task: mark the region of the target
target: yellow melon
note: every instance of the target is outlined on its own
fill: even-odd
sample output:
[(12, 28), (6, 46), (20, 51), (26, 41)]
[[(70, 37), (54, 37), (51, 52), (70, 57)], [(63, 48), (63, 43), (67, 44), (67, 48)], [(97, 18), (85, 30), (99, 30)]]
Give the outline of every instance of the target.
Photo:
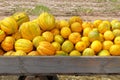
[(114, 28), (113, 33), (115, 37), (120, 36), (120, 29), (115, 29)]
[(82, 32), (82, 26), (79, 22), (75, 22), (71, 24), (71, 31), (74, 32)]
[(86, 47), (89, 47), (90, 43), (89, 38), (87, 37), (81, 37), (81, 41), (82, 41), (86, 43)]
[(70, 56), (81, 56), (81, 53), (79, 51), (75, 50), (74, 50), (70, 52), (69, 55)]
[(34, 37), (32, 41), (34, 46), (37, 47), (38, 47), (39, 43), (39, 42), (44, 41), (45, 41), (45, 38), (42, 36), (36, 36), (35, 39)]
[(114, 43), (120, 45), (120, 36), (117, 36), (116, 38), (115, 36)]
[(75, 49), (81, 52), (86, 48), (86, 43), (82, 41), (80, 41), (75, 44)]
[(27, 54), (29, 56), (40, 56), (40, 54), (36, 51), (32, 51)]
[(62, 48), (61, 47), (60, 43), (56, 42), (52, 42), (52, 44), (55, 48), (57, 52), (58, 51)]
[(54, 37), (54, 41), (55, 41), (61, 44), (64, 42), (64, 38), (60, 35), (55, 35)]
[(71, 18), (70, 16), (69, 23), (71, 24), (75, 22), (79, 22), (81, 25), (83, 21), (82, 20), (79, 16), (72, 16)]
[(119, 20), (115, 19), (110, 22), (112, 26), (117, 22), (119, 22)]
[(115, 22), (112, 26), (112, 30), (116, 29), (120, 29), (120, 22)]
[(54, 46), (49, 42), (45, 41), (41, 41), (39, 44), (39, 47), (38, 45), (37, 50), (41, 56), (51, 56), (55, 55), (55, 53), (56, 51)]
[(98, 31), (101, 33), (103, 33), (108, 30), (110, 30), (110, 26), (111, 27), (108, 23), (104, 22), (102, 22), (98, 27)]
[(113, 44), (113, 42), (109, 40), (108, 41), (104, 41), (103, 44), (103, 49), (105, 50), (109, 50), (110, 48)]
[(120, 56), (120, 45), (115, 44), (111, 46), (109, 50), (111, 55), (114, 56)]
[(92, 42), (90, 48), (91, 46), (91, 50), (92, 48), (96, 53), (101, 51), (102, 49), (102, 43), (100, 41), (96, 40)]
[(63, 27), (60, 32), (63, 38), (68, 38), (71, 33), (71, 29), (68, 27)]
[(0, 31), (0, 42), (2, 42), (6, 36), (5, 32), (1, 30)]
[(50, 31), (46, 31), (42, 33), (42, 35), (45, 39), (46, 41), (51, 42), (53, 41), (54, 37), (54, 36)]
[(113, 40), (114, 39), (114, 35), (112, 31), (108, 30), (106, 31), (105, 31), (104, 35), (104, 39), (107, 40)]
[(95, 56), (95, 54), (94, 50), (90, 48), (87, 48), (83, 51), (82, 56)]
[(27, 55), (26, 52), (25, 52), (21, 50), (17, 50), (12, 56), (26, 56)]
[(68, 53), (64, 51), (56, 51), (55, 57), (56, 56), (68, 56)]
[(76, 32), (74, 32), (70, 34), (68, 39), (74, 44), (75, 44), (79, 41), (81, 40), (81, 36), (80, 33)]
[(99, 25), (100, 24), (102, 23), (102, 20), (96, 20), (92, 22), (94, 23), (93, 24), (96, 29)]
[(64, 41), (61, 47), (62, 49), (62, 51), (69, 52), (71, 52), (73, 50), (74, 46), (72, 42), (68, 40), (67, 40), (65, 41)]
[(92, 28), (90, 27), (86, 27), (88, 28), (83, 29), (83, 36), (88, 36), (89, 32), (93, 31), (92, 30)]
[(107, 50), (101, 50), (98, 54), (98, 56), (111, 56), (109, 51)]
[(85, 29), (85, 28), (89, 27), (93, 28), (93, 24), (90, 22), (83, 22), (82, 24), (82, 28)]
[(90, 41), (91, 42), (95, 40), (99, 40), (100, 39), (100, 35), (97, 29), (93, 29), (93, 30), (89, 32), (88, 36)]
[(64, 27), (69, 27), (69, 22), (65, 20), (60, 20), (60, 21), (59, 25), (60, 29)]

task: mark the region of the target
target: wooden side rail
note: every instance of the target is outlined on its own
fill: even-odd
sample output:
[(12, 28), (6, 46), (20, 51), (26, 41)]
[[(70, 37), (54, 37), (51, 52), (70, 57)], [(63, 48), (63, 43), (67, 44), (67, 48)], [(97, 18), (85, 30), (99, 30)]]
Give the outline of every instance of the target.
[(7, 57), (1, 56), (0, 59), (0, 75), (26, 75), (24, 76), (31, 75), (35, 76), (38, 75), (43, 75), (60, 74), (90, 74), (88, 73), (97, 74), (119, 74), (120, 72), (120, 57), (118, 56), (102, 57), (95, 56), (93, 57), (82, 57), (84, 56), (78, 57), (61, 56), (44, 56), (28, 57), (30, 56), (22, 57)]
[(0, 75), (4, 75), (5, 74), (10, 75), (8, 74), (15, 75), (13, 74), (20, 75), (29, 75), (46, 74), (54, 74), (58, 73), (59, 74), (64, 74), (62, 73), (67, 74), (71, 73), (69, 74), (79, 73), (77, 74), (82, 73), (120, 73), (120, 57), (118, 56), (102, 57), (95, 56), (93, 57), (68, 57), (70, 56), (65, 57), (59, 56), (61, 57), (50, 56), (46, 57), (48, 56), (41, 57), (37, 56), (38, 57), (6, 57), (2, 56), (4, 57), (0, 57)]

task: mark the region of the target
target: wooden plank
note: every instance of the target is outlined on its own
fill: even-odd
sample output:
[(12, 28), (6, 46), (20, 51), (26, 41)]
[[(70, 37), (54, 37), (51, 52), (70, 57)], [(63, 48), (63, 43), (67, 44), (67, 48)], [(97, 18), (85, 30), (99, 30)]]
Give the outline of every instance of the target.
[(62, 73), (68, 74), (79, 73), (77, 74), (86, 73), (106, 73), (104, 74), (109, 73), (120, 73), (120, 57), (118, 56), (119, 57), (114, 56), (108, 57), (96, 57), (98, 56), (94, 57), (63, 57), (45, 56), (43, 57), (0, 57), (0, 74), (9, 74), (28, 75), (45, 74), (57, 74), (55, 73), (64, 74)]

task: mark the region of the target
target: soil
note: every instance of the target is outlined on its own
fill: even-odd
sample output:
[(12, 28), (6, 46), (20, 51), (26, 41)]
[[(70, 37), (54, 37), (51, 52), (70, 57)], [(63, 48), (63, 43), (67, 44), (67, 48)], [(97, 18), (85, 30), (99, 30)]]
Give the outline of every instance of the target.
[[(118, 19), (119, 21), (120, 11), (120, 7), (119, 2), (120, 4), (120, 0), (25, 0), (27, 1), (21, 0), (0, 0), (0, 15), (3, 16), (8, 16), (18, 11), (24, 11), (35, 8), (37, 4), (38, 5), (43, 5), (49, 8), (51, 13), (59, 19), (69, 19), (70, 15), (71, 16), (77, 15), (83, 18), (83, 20), (88, 21), (99, 19), (110, 20), (114, 19)], [(33, 13), (32, 16), (35, 16)]]

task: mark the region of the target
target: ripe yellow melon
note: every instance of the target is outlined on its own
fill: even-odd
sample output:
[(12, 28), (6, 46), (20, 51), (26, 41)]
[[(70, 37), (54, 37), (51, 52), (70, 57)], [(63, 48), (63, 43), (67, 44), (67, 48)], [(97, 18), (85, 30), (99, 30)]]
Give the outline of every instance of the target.
[(114, 56), (120, 56), (120, 45), (115, 44), (111, 46), (109, 50), (111, 55)]
[(71, 24), (71, 31), (74, 32), (82, 32), (82, 26), (79, 22), (75, 22)]
[(116, 29), (120, 29), (120, 22), (115, 22), (112, 26), (112, 30)]
[(14, 46), (15, 40), (12, 36), (9, 36), (5, 37), (6, 38), (2, 41), (1, 45), (1, 48), (6, 51), (9, 51), (14, 49)]
[(108, 30), (106, 31), (105, 31), (104, 35), (104, 39), (107, 40), (113, 40), (114, 39), (114, 35), (112, 31)]
[(93, 23), (93, 24), (96, 29), (99, 25), (100, 24), (102, 23), (102, 20), (95, 20)]
[(111, 25), (110, 21), (106, 20), (102, 21), (102, 23), (104, 23), (109, 24), (107, 25), (111, 27)]
[(117, 22), (119, 22), (119, 20), (115, 19), (110, 22), (112, 26)]
[(5, 32), (1, 30), (0, 31), (0, 42), (2, 42), (6, 36)]
[(15, 45), (15, 49), (16, 51), (21, 50), (27, 53), (33, 50), (33, 44), (30, 40), (26, 39), (21, 39), (23, 38), (19, 39), (16, 41), (15, 42), (14, 47)]
[(70, 16), (69, 23), (71, 24), (75, 22), (79, 22), (81, 25), (83, 21), (82, 20), (79, 16), (72, 16), (71, 18)]
[(40, 56), (40, 54), (36, 51), (32, 51), (27, 54), (29, 56)]
[(104, 41), (103, 44), (103, 49), (105, 50), (109, 50), (110, 48), (113, 44), (113, 42), (109, 40), (108, 41)]
[(57, 52), (58, 51), (62, 48), (61, 47), (60, 43), (56, 42), (52, 42), (52, 44), (55, 48)]
[(100, 35), (97, 29), (93, 29), (93, 30), (89, 32), (88, 36), (90, 41), (91, 42), (95, 40), (99, 40), (100, 39)]
[(63, 27), (60, 32), (63, 38), (68, 38), (71, 33), (71, 29), (68, 27)]
[(68, 53), (64, 51), (56, 51), (55, 57), (56, 56), (68, 56)]
[(85, 28), (89, 27), (93, 28), (93, 24), (90, 22), (83, 22), (82, 24), (82, 28), (85, 29)]
[(113, 33), (115, 37), (120, 36), (120, 29), (115, 29), (114, 28)]
[(62, 47), (62, 51), (69, 52), (71, 52), (73, 50), (74, 46), (72, 42), (68, 40), (66, 40), (65, 42), (64, 40), (64, 44), (63, 42), (61, 49)]
[(46, 41), (51, 42), (53, 41), (54, 37), (54, 36), (50, 31), (46, 31), (42, 33), (42, 35), (45, 39)]
[(59, 30), (60, 29), (64, 27), (69, 27), (69, 22), (65, 20), (60, 20), (59, 26)]
[(81, 36), (80, 33), (76, 32), (74, 32), (70, 34), (68, 39), (74, 44), (81, 40)]
[(26, 56), (27, 55), (26, 52), (25, 52), (22, 50), (18, 50), (13, 54), (11, 55), (14, 56)]
[(87, 48), (83, 51), (82, 56), (95, 56), (95, 54), (94, 50), (90, 48)]
[(51, 56), (55, 55), (55, 53), (56, 51), (54, 46), (49, 42), (45, 41), (41, 41), (39, 44), (39, 47), (38, 45), (37, 50), (41, 56)]
[(91, 50), (92, 49), (96, 52), (100, 52), (102, 49), (102, 43), (100, 41), (96, 40), (92, 42), (90, 48), (91, 46)]
[(70, 56), (81, 56), (81, 53), (79, 51), (75, 50), (74, 50), (70, 52), (69, 55)]
[(15, 51), (12, 50), (8, 51), (5, 53), (4, 52), (4, 56), (11, 56), (14, 52)]
[(89, 47), (90, 43), (89, 38), (87, 37), (81, 37), (81, 41), (82, 41), (86, 43), (86, 47)]
[(64, 38), (60, 35), (55, 35), (54, 37), (54, 41), (55, 41), (61, 44), (64, 42)]
[(111, 27), (108, 23), (104, 22), (102, 22), (98, 27), (98, 31), (101, 33), (103, 33), (108, 30), (110, 30), (110, 26)]
[(114, 43), (120, 45), (120, 36), (117, 36), (116, 38), (115, 36)]
[(44, 41), (45, 41), (45, 38), (42, 36), (35, 36), (37, 37), (33, 38), (32, 43), (33, 41), (33, 45), (37, 48), (37, 47), (39, 44), (39, 42)]
[(43, 31), (52, 30), (55, 26), (55, 18), (52, 14), (45, 12), (44, 12), (40, 14), (38, 18), (38, 22), (40, 26), (40, 27)]
[(89, 32), (93, 31), (92, 30), (92, 28), (90, 27), (86, 27), (88, 28), (83, 29), (83, 36), (88, 36)]
[(101, 50), (98, 54), (98, 56), (111, 56), (109, 51), (107, 50)]
[(75, 49), (81, 52), (86, 48), (86, 43), (82, 41), (80, 41), (75, 44)]

